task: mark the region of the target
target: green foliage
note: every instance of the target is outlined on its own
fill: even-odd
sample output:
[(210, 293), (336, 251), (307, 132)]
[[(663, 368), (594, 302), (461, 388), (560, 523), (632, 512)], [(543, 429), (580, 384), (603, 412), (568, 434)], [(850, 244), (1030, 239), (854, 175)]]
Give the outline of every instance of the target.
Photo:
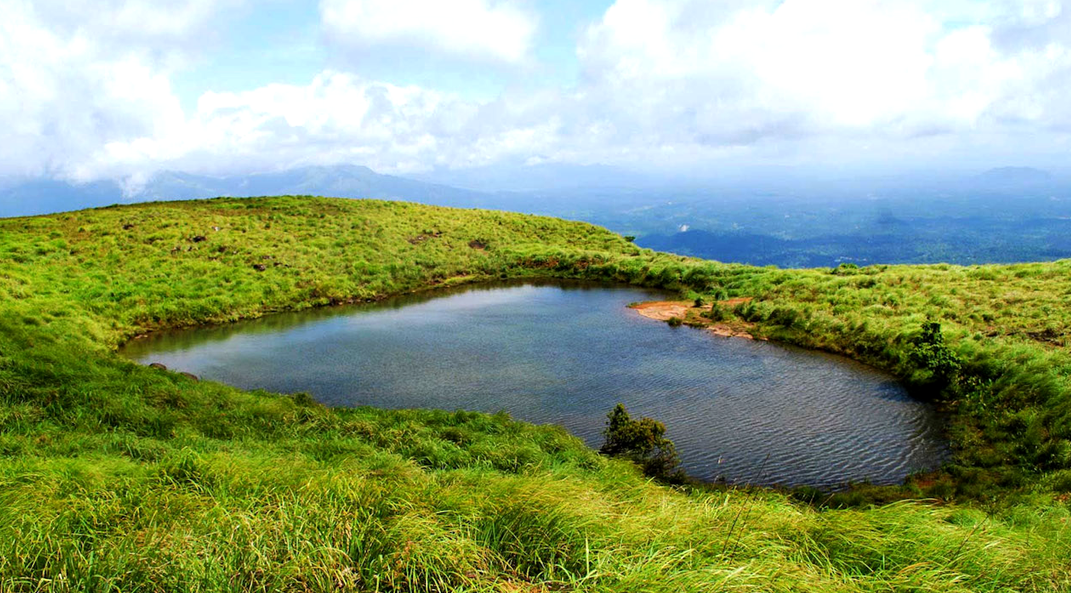
[(680, 317), (672, 316), (667, 320), (667, 324), (671, 327), (680, 327), (683, 323), (683, 321)]
[(727, 321), (731, 317), (731, 313), (716, 301), (711, 306), (709, 311), (706, 313), (706, 317), (715, 322)]
[(673, 442), (665, 437), (665, 427), (663, 423), (644, 417), (638, 420), (632, 419), (624, 405), (619, 403), (607, 414), (607, 426), (604, 430), (605, 443), (599, 451), (604, 455), (627, 458), (641, 467), (645, 475), (663, 480), (680, 480), (679, 459)]
[(948, 387), (958, 378), (961, 367), (960, 359), (955, 352), (945, 344), (939, 322), (929, 321), (924, 323), (921, 334), (912, 341), (911, 358), (918, 368), (930, 372), (928, 383), (935, 390), (942, 390)]
[[(46, 216), (0, 220), (0, 591), (447, 591), (538, 590), (640, 591), (783, 590), (814, 591), (1049, 591), (1071, 589), (1071, 518), (1063, 495), (1071, 468), (1071, 261), (1003, 266), (871, 266), (847, 275), (721, 264), (646, 251), (599, 227), (541, 217), (365, 200), (280, 197), (129, 205)], [(500, 277), (565, 277), (694, 291), (709, 300), (752, 297), (733, 306), (733, 315), (755, 324), (755, 334), (848, 355), (909, 378), (948, 368), (945, 351), (954, 352), (960, 368), (949, 390), (948, 428), (955, 456), (944, 470), (897, 489), (857, 488), (821, 499), (812, 492), (792, 498), (776, 491), (690, 486), (673, 490), (648, 481), (632, 464), (599, 456), (559, 428), (515, 422), (505, 414), (324, 408), (307, 396), (250, 392), (132, 364), (113, 353), (116, 345), (146, 331), (253, 317)], [(867, 509), (868, 503), (905, 498), (942, 497), (942, 505), (905, 502)], [(941, 330), (918, 337), (920, 323), (940, 318)]]

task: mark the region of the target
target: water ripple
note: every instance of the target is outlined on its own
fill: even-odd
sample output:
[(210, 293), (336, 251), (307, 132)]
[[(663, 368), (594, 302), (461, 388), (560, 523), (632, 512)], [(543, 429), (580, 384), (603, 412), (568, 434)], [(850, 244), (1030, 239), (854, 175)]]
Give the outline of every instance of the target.
[(910, 471), (931, 468), (948, 454), (936, 412), (911, 398), (889, 376), (843, 358), (764, 343), (713, 338), (706, 332), (670, 327), (638, 316), (624, 307), (629, 302), (661, 298), (659, 293), (635, 289), (566, 285), (479, 287), (431, 297), (407, 298), (385, 304), (289, 314), (228, 326), (165, 334), (130, 344), (124, 354), (142, 362), (156, 362), (238, 386), (284, 392), (307, 391), (329, 405), (370, 405), (392, 408), (506, 410), (526, 421), (559, 424), (598, 447), (606, 413), (617, 401), (636, 413), (664, 421), (689, 473), (704, 480), (831, 487), (849, 481), (898, 482)]

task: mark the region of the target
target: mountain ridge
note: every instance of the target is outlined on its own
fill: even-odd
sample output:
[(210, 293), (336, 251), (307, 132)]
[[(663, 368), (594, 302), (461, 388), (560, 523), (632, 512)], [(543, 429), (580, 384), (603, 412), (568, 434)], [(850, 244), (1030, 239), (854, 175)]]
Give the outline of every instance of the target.
[(348, 198), (390, 199), (456, 207), (475, 207), (489, 203), (490, 197), (484, 193), (375, 172), (368, 167), (357, 165), (317, 166), (313, 165), (280, 171), (226, 176), (213, 176), (166, 170), (155, 173), (145, 182), (132, 187), (115, 180), (106, 180), (83, 183), (46, 179), (36, 179), (12, 183), (0, 190), (0, 217), (47, 214), (123, 203), (199, 199), (218, 197), (248, 197), (268, 195), (325, 195)]

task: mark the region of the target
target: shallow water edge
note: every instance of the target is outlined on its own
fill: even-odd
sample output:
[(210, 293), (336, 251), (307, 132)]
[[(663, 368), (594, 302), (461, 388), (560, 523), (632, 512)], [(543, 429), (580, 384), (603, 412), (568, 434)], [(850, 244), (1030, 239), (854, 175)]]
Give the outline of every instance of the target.
[(702, 480), (829, 487), (851, 480), (896, 484), (912, 471), (932, 468), (947, 454), (936, 411), (912, 398), (888, 375), (841, 357), (774, 344), (726, 339), (644, 318), (626, 307), (631, 302), (666, 298), (664, 291), (581, 282), (520, 281), (473, 285), (397, 297), (369, 305), (351, 305), (280, 314), (234, 324), (164, 332), (127, 344), (122, 354), (142, 362), (156, 362), (236, 386), (283, 392), (308, 391), (326, 405), (507, 411), (522, 421), (558, 424), (598, 448), (606, 412), (619, 400), (636, 413), (664, 421), (681, 454), (686, 472)]

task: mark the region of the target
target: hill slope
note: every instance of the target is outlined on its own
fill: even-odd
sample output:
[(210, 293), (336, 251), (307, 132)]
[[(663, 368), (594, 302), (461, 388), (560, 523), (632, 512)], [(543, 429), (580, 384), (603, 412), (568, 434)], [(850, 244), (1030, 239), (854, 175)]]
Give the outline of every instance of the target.
[[(149, 204), (0, 221), (0, 590), (184, 591), (281, 590), (661, 591), (760, 590), (1066, 590), (1071, 587), (1071, 521), (1063, 492), (1071, 489), (1071, 360), (1068, 356), (1071, 262), (985, 267), (922, 266), (793, 271), (720, 264), (645, 251), (606, 231), (586, 224), (497, 212), (456, 210), (399, 203), (286, 197)], [(504, 415), (429, 411), (327, 410), (305, 397), (247, 392), (133, 364), (113, 354), (117, 343), (159, 327), (216, 322), (487, 278), (565, 276), (657, 285), (708, 298), (753, 297), (727, 314), (767, 336), (842, 352), (889, 369), (949, 405), (957, 458), (947, 471), (879, 496), (938, 496), (961, 503), (912, 502), (839, 510), (802, 504), (786, 493), (694, 487), (675, 490), (647, 481), (630, 465), (602, 458), (559, 429), (515, 422)], [(939, 320), (944, 343), (920, 342), (920, 327)]]

